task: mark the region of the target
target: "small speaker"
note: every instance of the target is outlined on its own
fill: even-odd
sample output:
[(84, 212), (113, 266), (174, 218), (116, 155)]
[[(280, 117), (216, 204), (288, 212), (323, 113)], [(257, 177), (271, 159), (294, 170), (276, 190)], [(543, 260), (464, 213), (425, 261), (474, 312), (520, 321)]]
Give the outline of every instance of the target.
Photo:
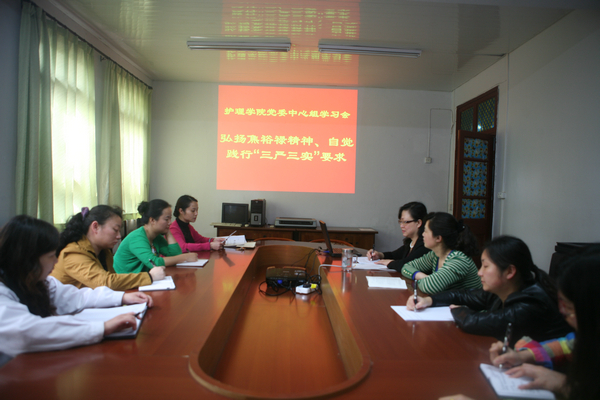
[(257, 199), (251, 200), (250, 211), (250, 226), (264, 226), (266, 223), (266, 199)]

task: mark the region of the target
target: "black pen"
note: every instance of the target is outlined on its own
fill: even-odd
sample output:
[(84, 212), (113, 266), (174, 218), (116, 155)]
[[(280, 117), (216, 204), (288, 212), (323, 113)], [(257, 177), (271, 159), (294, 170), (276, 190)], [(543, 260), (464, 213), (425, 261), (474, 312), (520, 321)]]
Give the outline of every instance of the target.
[[(506, 332), (504, 337), (503, 346), (500, 354), (504, 354), (508, 351), (509, 347), (509, 343), (511, 339), (512, 333), (512, 323), (509, 322), (507, 326)], [(499, 364), (499, 368), (501, 371), (503, 364)]]
[(415, 311), (417, 311), (417, 310), (416, 306), (418, 301), (417, 286), (417, 280), (415, 280), (413, 281), (414, 297)]
[(153, 267), (157, 267), (156, 264), (151, 260), (153, 259), (149, 259), (149, 261)]

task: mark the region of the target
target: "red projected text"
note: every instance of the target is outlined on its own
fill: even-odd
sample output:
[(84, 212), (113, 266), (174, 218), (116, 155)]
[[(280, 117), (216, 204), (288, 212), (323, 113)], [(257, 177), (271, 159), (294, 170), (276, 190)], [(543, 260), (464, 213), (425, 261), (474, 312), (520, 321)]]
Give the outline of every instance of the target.
[[(219, 91), (219, 129), (217, 179), (217, 189), (230, 190), (354, 193), (357, 90), (220, 86)], [(242, 172), (247, 178), (239, 179)]]

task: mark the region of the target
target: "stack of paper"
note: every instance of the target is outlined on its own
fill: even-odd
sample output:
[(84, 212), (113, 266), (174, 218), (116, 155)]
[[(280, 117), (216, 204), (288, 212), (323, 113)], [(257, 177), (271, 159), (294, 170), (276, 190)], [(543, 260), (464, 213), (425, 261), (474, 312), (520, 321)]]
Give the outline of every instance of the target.
[(173, 280), (171, 276), (165, 276), (165, 278), (161, 280), (157, 281), (155, 281), (150, 285), (144, 286), (142, 286), (138, 287), (139, 291), (152, 291), (167, 290), (171, 290), (175, 289), (175, 285)]
[(396, 277), (390, 277), (370, 276), (366, 276), (368, 282), (369, 288), (379, 288), (402, 289), (407, 289), (406, 282), (400, 278)]

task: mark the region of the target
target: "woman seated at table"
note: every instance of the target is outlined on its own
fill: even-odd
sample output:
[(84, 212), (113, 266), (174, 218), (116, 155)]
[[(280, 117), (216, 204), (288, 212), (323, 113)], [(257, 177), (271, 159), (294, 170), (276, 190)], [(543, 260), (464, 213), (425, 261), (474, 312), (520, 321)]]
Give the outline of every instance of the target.
[(25, 352), (56, 350), (77, 346), (93, 344), (102, 340), (104, 336), (136, 326), (136, 319), (132, 313), (123, 314), (105, 322), (83, 321), (70, 314), (79, 312), (86, 308), (109, 307), (147, 302), (152, 307), (152, 298), (140, 292), (128, 293), (116, 292), (106, 287), (78, 289), (71, 285), (65, 285), (49, 275), (57, 261), (56, 252), (59, 240), (58, 231), (50, 223), (24, 215), (12, 218), (0, 232), (0, 352), (13, 356)]
[(423, 229), (423, 222), (428, 213), (426, 207), (423, 203), (417, 202), (410, 202), (400, 207), (398, 215), (398, 222), (400, 225), (404, 239), (401, 247), (391, 252), (380, 252), (373, 249), (368, 251), (367, 256), (370, 260), (378, 260), (378, 264), (386, 265), (388, 268), (396, 270), (400, 272), (405, 263), (421, 257), (431, 251), (424, 246), (422, 235)]
[(142, 216), (141, 221), (143, 226), (128, 234), (119, 246), (115, 255), (115, 260), (114, 268), (117, 273), (135, 273), (151, 271), (155, 266), (172, 266), (178, 263), (189, 261), (197, 261), (197, 253), (182, 253), (181, 249), (169, 229), (172, 211), (170, 204), (163, 200), (155, 199), (149, 202), (143, 201), (138, 207), (138, 212)]
[[(527, 389), (544, 389), (553, 391), (570, 399), (600, 399), (600, 387), (598, 380), (600, 369), (600, 322), (598, 318), (600, 314), (600, 297), (596, 294), (597, 284), (600, 280), (600, 245), (592, 245), (580, 254), (566, 261), (564, 271), (559, 280), (559, 294), (560, 311), (570, 326), (576, 330), (576, 340), (574, 340), (575, 333), (566, 337), (541, 343), (525, 338), (517, 343), (516, 347), (519, 351), (509, 350), (506, 354), (499, 355), (502, 346), (501, 342), (493, 344), (489, 351), (493, 364), (511, 368), (506, 374), (515, 377), (526, 376), (534, 380), (520, 388)], [(561, 367), (563, 371), (568, 371), (566, 375), (555, 370)], [(567, 368), (563, 368), (565, 363), (569, 364)]]
[(199, 234), (190, 223), (196, 222), (198, 214), (198, 201), (194, 197), (187, 195), (183, 195), (178, 199), (173, 213), (176, 218), (175, 223), (170, 224), (170, 230), (173, 236), (179, 245), (183, 252), (192, 252), (216, 250), (222, 249), (225, 239), (221, 238), (207, 238)]
[(120, 232), (122, 221), (122, 210), (117, 207), (112, 207), (105, 205), (99, 205), (89, 210), (86, 206), (81, 212), (74, 215), (67, 221), (65, 229), (60, 235), (58, 250), (59, 255), (58, 260), (51, 275), (64, 284), (71, 284), (79, 288), (84, 287), (95, 288), (101, 286), (106, 286), (114, 290), (125, 290), (151, 284), (153, 280), (161, 280), (165, 277), (164, 267), (154, 268), (147, 272), (124, 274), (118, 274), (114, 271), (112, 250), (121, 238)]
[(457, 221), (452, 215), (442, 212), (428, 214), (425, 220), (425, 227), (423, 233), (424, 246), (432, 251), (421, 257), (405, 264), (401, 270), (402, 275), (418, 282), (418, 287), (422, 292), (431, 294), (451, 289), (468, 289), (481, 288), (481, 282), (477, 275), (477, 268), (471, 257), (477, 253), (476, 239), (467, 226), (462, 221)]
[(438, 293), (428, 297), (418, 297), (416, 308), (412, 295), (408, 300), (407, 309), (411, 310), (415, 309), (419, 310), (429, 307), (450, 306), (456, 324), (467, 333), (494, 337), (500, 340), (504, 337), (508, 323), (512, 323), (513, 340), (527, 335), (539, 341), (564, 336), (572, 330), (560, 315), (556, 298), (556, 289), (547, 274), (534, 265), (529, 248), (522, 240), (509, 236), (501, 236), (489, 242), (482, 254), (482, 265), (478, 273), (484, 289), (476, 290), (460, 290)]

